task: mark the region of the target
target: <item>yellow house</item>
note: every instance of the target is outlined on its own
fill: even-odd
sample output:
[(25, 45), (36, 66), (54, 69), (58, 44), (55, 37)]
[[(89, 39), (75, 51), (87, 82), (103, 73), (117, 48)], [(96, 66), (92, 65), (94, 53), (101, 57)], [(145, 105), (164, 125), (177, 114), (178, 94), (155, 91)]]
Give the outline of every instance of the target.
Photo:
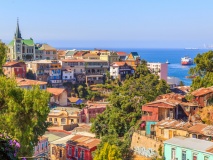
[(104, 51), (106, 52), (100, 52), (100, 60), (104, 60), (109, 62), (109, 66), (110, 65), (114, 62), (115, 62), (119, 61), (119, 57), (116, 52), (108, 51)]
[(132, 67), (135, 71), (140, 62), (140, 57), (137, 52), (131, 52), (126, 58), (126, 60), (125, 60), (128, 65), (131, 66), (132, 66)]
[(178, 136), (189, 137), (188, 128), (192, 126), (192, 124), (188, 122), (179, 121), (172, 119), (168, 119), (170, 120), (163, 120), (158, 122), (155, 126), (155, 134), (157, 139), (160, 140), (165, 140), (175, 137), (173, 136)]
[(76, 108), (64, 107), (65, 108), (61, 107), (57, 107), (55, 108), (50, 110), (50, 112), (47, 119), (48, 122), (52, 122), (54, 126), (58, 126), (67, 125), (75, 124), (79, 123), (79, 117), (80, 119), (79, 115), (80, 109)]

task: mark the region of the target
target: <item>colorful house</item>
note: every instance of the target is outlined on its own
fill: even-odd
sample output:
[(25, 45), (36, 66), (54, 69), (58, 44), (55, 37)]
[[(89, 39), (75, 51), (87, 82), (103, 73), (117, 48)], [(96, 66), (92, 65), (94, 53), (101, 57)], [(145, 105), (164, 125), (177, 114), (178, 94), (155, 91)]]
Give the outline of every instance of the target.
[(141, 127), (146, 130), (146, 134), (148, 134), (148, 136), (151, 132), (151, 125), (153, 125), (157, 123), (157, 122), (167, 118), (174, 119), (180, 119), (187, 120), (189, 116), (195, 114), (197, 109), (198, 108), (196, 104), (188, 102), (185, 100), (184, 96), (178, 94), (172, 93), (168, 93), (170, 94), (166, 94), (158, 96), (155, 101), (148, 103), (142, 106), (142, 113), (143, 111), (142, 120), (143, 122)]
[(39, 138), (39, 142), (38, 142), (37, 146), (34, 147), (34, 152), (33, 156), (36, 157), (47, 157), (48, 155), (49, 150), (49, 146), (48, 137), (43, 136)]
[(8, 62), (6, 63), (2, 66), (4, 74), (8, 77), (12, 78), (13, 77), (27, 78), (26, 77), (26, 66), (25, 62), (21, 62), (11, 61), (13, 62)]
[(99, 145), (101, 141), (98, 139), (81, 135), (76, 135), (70, 139), (66, 144), (66, 154), (67, 152), (66, 158), (69, 159), (73, 159), (92, 160), (92, 152), (96, 150), (98, 145)]
[(88, 102), (86, 106), (86, 107), (83, 108), (79, 114), (80, 118), (80, 122), (83, 123), (91, 123), (91, 120), (96, 118), (98, 115), (99, 114), (103, 113), (106, 109), (106, 108), (109, 103), (107, 102), (100, 102), (98, 103)]
[(124, 80), (126, 77), (126, 75), (130, 75), (134, 73), (134, 71), (131, 66), (127, 65), (127, 63), (125, 62), (113, 62), (110, 67), (110, 76), (114, 78), (113, 79), (119, 78), (117, 79)]
[(79, 123), (79, 119), (80, 119), (79, 115), (80, 109), (71, 107), (57, 107), (52, 109), (51, 109), (49, 114), (48, 115), (47, 121), (52, 123), (55, 126), (59, 126), (75, 124)]
[(140, 57), (138, 53), (136, 52), (132, 52), (127, 56), (126, 57), (125, 61), (130, 67), (131, 65), (133, 69), (136, 70), (137, 67), (140, 63)]
[(213, 102), (211, 102), (213, 98), (213, 86), (211, 87), (205, 88), (201, 88), (196, 90), (191, 93), (194, 97), (194, 101), (198, 103), (199, 107), (204, 107), (209, 105)]
[(188, 132), (188, 128), (192, 127), (193, 125), (192, 123), (188, 122), (186, 122), (178, 120), (170, 119), (166, 119), (168, 120), (163, 120), (156, 123), (155, 126), (155, 134), (154, 134), (158, 140), (166, 140), (172, 138), (176, 136), (190, 137), (190, 134)]
[(213, 160), (213, 142), (198, 139), (192, 138), (178, 137), (174, 137), (170, 139), (165, 141), (164, 142), (164, 156), (165, 160)]
[(43, 89), (46, 90), (47, 86), (47, 82), (40, 81), (28, 79), (20, 78), (17, 77), (16, 79), (17, 85), (21, 88), (27, 89), (31, 89), (33, 86), (37, 85), (41, 88), (39, 89)]

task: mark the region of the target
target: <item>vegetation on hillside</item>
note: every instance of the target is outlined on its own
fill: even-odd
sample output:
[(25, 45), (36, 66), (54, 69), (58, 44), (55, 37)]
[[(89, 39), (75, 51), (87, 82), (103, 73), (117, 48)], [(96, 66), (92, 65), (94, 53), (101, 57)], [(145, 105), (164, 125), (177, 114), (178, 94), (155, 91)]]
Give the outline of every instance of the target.
[(47, 128), (50, 124), (45, 122), (47, 118), (49, 111), (48, 103), (49, 101), (49, 93), (40, 89), (37, 85), (30, 90), (22, 89), (18, 87), (14, 79), (9, 79), (3, 76), (2, 70), (2, 66), (5, 62), (6, 52), (6, 48), (4, 44), (0, 43), (0, 70), (1, 74), (0, 79), (0, 133), (8, 135), (16, 139), (20, 144), (20, 148), (17, 154), (20, 156), (32, 156), (33, 152), (33, 147), (37, 144), (38, 138), (44, 134)]
[[(159, 80), (159, 77), (155, 75), (150, 73), (148, 69), (145, 61), (141, 61), (141, 64), (137, 68), (133, 76), (130, 77), (123, 82), (123, 84), (118, 85), (113, 89), (112, 93), (109, 98), (110, 106), (101, 114), (95, 119), (92, 125), (92, 130), (96, 135), (96, 136), (106, 140), (106, 142), (110, 143), (117, 146), (121, 151), (123, 159), (129, 159), (130, 154), (128, 149), (131, 141), (131, 128), (135, 126), (136, 122), (142, 117), (141, 110), (141, 106), (146, 103), (154, 100), (158, 95), (163, 94), (170, 92), (169, 86), (167, 84), (164, 80)], [(120, 141), (120, 143), (113, 142), (111, 138), (104, 138), (109, 136), (114, 137)], [(103, 148), (103, 145), (100, 145), (98, 149)]]
[(194, 62), (196, 65), (196, 66), (190, 69), (189, 73), (192, 75), (196, 75), (196, 79), (195, 77), (192, 82), (191, 89), (194, 90), (198, 89), (202, 87), (208, 87), (213, 86), (213, 51), (209, 51), (202, 54), (199, 54), (195, 57)]

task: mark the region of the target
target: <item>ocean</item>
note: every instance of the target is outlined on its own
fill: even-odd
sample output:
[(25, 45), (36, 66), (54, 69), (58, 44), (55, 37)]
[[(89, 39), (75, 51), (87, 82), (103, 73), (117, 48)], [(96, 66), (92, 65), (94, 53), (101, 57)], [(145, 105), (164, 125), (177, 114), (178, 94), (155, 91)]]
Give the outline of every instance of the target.
[[(164, 63), (168, 60), (170, 64), (168, 66), (168, 76), (171, 77), (176, 77), (180, 79), (186, 85), (191, 85), (192, 81), (193, 80), (186, 78), (186, 76), (190, 75), (188, 74), (190, 67), (194, 67), (196, 65), (182, 66), (181, 63), (181, 58), (185, 56), (190, 56), (193, 60), (199, 52), (201, 54), (208, 51), (210, 49), (153, 49), (133, 48), (104, 48), (102, 49), (106, 49), (114, 51), (123, 51), (129, 54), (131, 52), (138, 52), (141, 58), (142, 59), (146, 60), (148, 62), (157, 62)], [(87, 49), (91, 50), (95, 48), (74, 48), (77, 49)]]

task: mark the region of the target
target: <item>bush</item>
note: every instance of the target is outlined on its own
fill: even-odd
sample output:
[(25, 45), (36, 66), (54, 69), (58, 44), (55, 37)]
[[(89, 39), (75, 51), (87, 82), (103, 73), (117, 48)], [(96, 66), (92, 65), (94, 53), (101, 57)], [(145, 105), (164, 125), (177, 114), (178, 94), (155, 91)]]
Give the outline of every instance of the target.
[(18, 160), (18, 158), (17, 154), (20, 148), (20, 146), (19, 142), (18, 142), (15, 140), (14, 140), (10, 137), (4, 134), (0, 134), (0, 159), (3, 160), (5, 159), (10, 160)]

